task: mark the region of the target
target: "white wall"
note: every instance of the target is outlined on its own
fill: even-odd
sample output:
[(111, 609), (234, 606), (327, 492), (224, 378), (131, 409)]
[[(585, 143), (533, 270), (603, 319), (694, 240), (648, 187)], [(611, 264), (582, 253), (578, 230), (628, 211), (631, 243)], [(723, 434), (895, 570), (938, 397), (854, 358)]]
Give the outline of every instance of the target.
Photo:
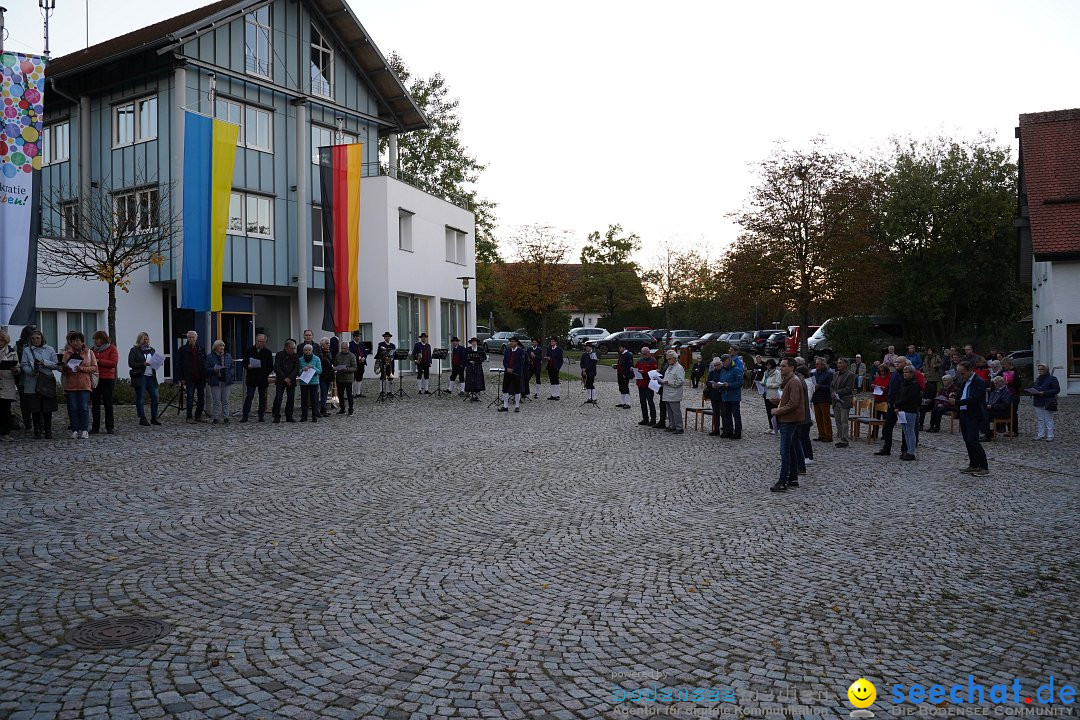
[(1069, 379), (1065, 368), (1068, 360), (1067, 335), (1067, 326), (1080, 324), (1080, 261), (1054, 261), (1050, 262), (1034, 262), (1032, 270), (1033, 302), (1033, 345), (1035, 364), (1046, 363), (1058, 379), (1063, 392), (1070, 394), (1080, 394), (1080, 378)]

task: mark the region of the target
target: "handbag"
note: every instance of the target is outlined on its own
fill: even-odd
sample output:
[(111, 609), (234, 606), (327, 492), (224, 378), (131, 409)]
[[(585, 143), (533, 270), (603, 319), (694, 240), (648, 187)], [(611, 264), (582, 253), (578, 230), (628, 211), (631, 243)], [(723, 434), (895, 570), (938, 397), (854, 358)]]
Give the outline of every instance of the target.
[(41, 397), (51, 399), (55, 399), (57, 395), (57, 386), (56, 381), (51, 371), (48, 370), (38, 371), (35, 381), (35, 393)]

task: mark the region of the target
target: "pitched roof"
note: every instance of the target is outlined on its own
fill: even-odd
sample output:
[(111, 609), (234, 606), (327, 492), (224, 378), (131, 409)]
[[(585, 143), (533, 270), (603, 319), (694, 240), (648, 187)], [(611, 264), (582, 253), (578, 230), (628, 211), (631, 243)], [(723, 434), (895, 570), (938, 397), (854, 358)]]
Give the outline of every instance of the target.
[(1080, 256), (1080, 108), (1020, 115), (1020, 138), (1023, 176), (1026, 189), (1033, 256), (1039, 260), (1062, 256)]
[[(202, 7), (68, 54), (50, 61), (46, 72), (52, 78), (87, 71), (96, 66), (140, 52), (165, 48), (223, 20), (230, 21), (251, 6), (265, 4), (265, 0), (219, 0)], [(427, 120), (345, 0), (307, 0), (338, 38), (345, 51), (362, 70), (380, 101), (380, 118), (404, 131), (429, 128)]]

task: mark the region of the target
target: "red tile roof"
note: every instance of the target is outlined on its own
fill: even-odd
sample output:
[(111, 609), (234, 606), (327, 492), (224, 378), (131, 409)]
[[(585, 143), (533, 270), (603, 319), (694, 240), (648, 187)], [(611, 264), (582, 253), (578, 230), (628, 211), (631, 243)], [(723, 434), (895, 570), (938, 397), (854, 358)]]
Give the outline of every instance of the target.
[(1029, 212), (1032, 250), (1036, 259), (1048, 259), (1057, 256), (1080, 256), (1080, 109), (1064, 110), (1020, 115), (1020, 141)]

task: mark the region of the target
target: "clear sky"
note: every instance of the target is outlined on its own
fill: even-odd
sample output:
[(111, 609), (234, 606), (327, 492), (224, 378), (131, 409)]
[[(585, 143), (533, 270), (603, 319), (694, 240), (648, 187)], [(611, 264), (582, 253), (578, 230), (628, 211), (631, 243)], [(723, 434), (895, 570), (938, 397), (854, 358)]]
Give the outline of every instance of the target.
[[(982, 131), (1015, 148), (1013, 133), (1019, 113), (1080, 107), (1076, 78), (1080, 63), (1080, 2), (1069, 0), (911, 0), (889, 3), (844, 0), (670, 3), (587, 0), (522, 3), (503, 0), (395, 0), (391, 2), (349, 1), (384, 54), (397, 50), (413, 70), (425, 75), (441, 72), (460, 101), (465, 143), (488, 168), (481, 178), (480, 193), (496, 201), (503, 234), (522, 224), (543, 223), (570, 230), (579, 239), (614, 222), (639, 234), (648, 246), (667, 240), (702, 243), (717, 255), (738, 231), (725, 215), (741, 205), (754, 179), (752, 163), (766, 156), (777, 139), (797, 144), (823, 133), (835, 146), (855, 152), (881, 144), (894, 135), (973, 137)], [(205, 4), (200, 0), (90, 0), (90, 44)], [(40, 52), (42, 21), (35, 0), (0, 0), (8, 9), (9, 49)], [(85, 46), (84, 0), (57, 0), (50, 45), (54, 56)]]

